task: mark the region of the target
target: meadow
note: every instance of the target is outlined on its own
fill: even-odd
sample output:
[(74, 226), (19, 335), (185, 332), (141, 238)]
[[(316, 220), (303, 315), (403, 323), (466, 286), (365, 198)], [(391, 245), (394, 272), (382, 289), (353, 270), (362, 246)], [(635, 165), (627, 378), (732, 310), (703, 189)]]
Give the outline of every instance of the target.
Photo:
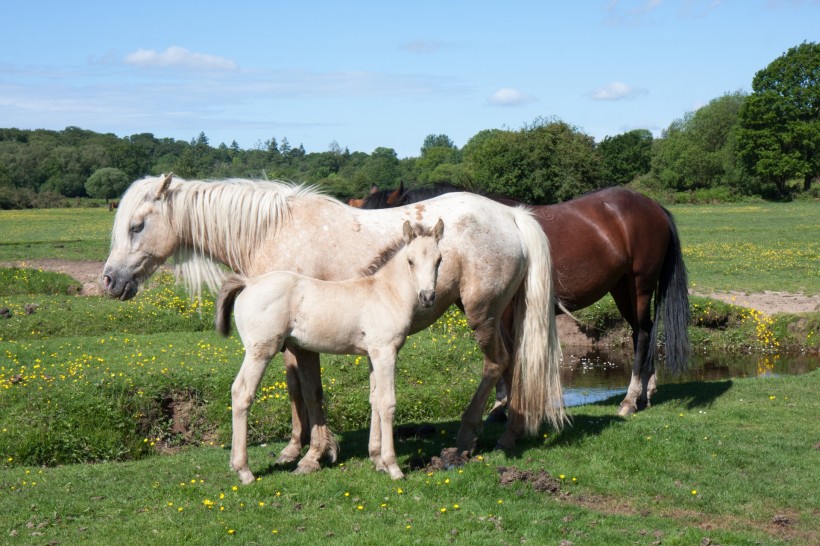
[[(149, 538), (160, 543), (306, 543), (371, 544), (388, 539), (397, 543), (535, 544), (811, 544), (820, 541), (817, 417), (820, 370), (803, 376), (662, 385), (651, 410), (625, 420), (614, 416), (619, 398), (570, 409), (573, 424), (562, 431), (546, 429), (507, 454), (492, 450), (500, 425), (487, 425), (476, 456), (462, 468), (438, 469), (433, 458), (453, 444), (461, 412), (474, 391), (482, 362), (461, 315), (454, 309), (428, 330), (412, 336), (399, 356), (397, 378), (397, 451), (407, 478), (396, 483), (373, 469), (366, 452), (368, 415), (367, 360), (357, 357), (322, 357), (323, 383), (330, 424), (341, 442), (341, 460), (310, 476), (294, 476), (268, 456), (284, 447), (291, 423), (281, 357), (272, 362), (251, 412), (251, 466), (260, 479), (245, 488), (228, 468), (230, 429), (230, 386), (243, 354), (238, 338), (221, 338), (212, 331), (212, 298), (192, 301), (165, 275), (158, 275), (147, 289), (130, 302), (67, 295), (77, 283), (63, 275), (16, 268), (0, 269), (0, 308), (7, 308), (12, 318), (0, 319), (0, 536), (10, 544), (129, 543)], [(817, 203), (674, 206), (692, 286), (704, 290), (782, 290), (818, 294), (820, 286)], [(48, 258), (104, 260), (113, 216), (102, 208), (52, 211), (0, 211), (0, 261)], [(793, 318), (759, 316), (751, 310), (694, 297), (694, 341), (772, 354), (790, 343), (800, 350), (817, 351), (817, 312)], [(606, 323), (612, 307), (606, 301), (581, 319)], [(803, 323), (799, 335), (788, 325)]]

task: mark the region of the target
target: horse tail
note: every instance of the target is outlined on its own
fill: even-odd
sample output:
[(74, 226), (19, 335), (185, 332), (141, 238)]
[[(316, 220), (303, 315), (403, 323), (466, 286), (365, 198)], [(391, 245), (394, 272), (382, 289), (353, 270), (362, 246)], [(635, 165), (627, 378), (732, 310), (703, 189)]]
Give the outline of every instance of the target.
[(662, 267), (655, 299), (655, 320), (652, 328), (650, 345), (647, 357), (648, 362), (653, 362), (655, 357), (658, 325), (661, 317), (664, 325), (666, 366), (670, 373), (678, 374), (687, 370), (691, 352), (687, 329), (690, 321), (690, 314), (687, 271), (683, 259), (678, 231), (672, 214), (666, 209), (661, 207), (669, 219), (670, 241)]
[(515, 223), (522, 234), (522, 244), (527, 257), (527, 269), (525, 277), (514, 299), (514, 334), (513, 387), (511, 391), (511, 407), (520, 409), (524, 417), (525, 432), (530, 435), (536, 434), (541, 424), (546, 421), (559, 430), (567, 419), (564, 409), (559, 369), (561, 357), (561, 352), (555, 319), (556, 300), (552, 279), (552, 267), (548, 240), (542, 228), (526, 208), (514, 208)]
[(244, 279), (237, 275), (231, 275), (224, 280), (220, 289), (215, 306), (215, 327), (218, 332), (227, 338), (230, 334), (231, 324), (231, 316), (236, 298), (241, 291), (246, 287), (246, 283)]

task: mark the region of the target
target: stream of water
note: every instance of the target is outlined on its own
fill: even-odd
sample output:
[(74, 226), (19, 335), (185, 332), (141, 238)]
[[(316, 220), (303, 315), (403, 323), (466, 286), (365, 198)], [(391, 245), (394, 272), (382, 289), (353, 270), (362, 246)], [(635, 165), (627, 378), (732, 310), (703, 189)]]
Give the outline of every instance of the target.
[[(623, 396), (629, 383), (632, 365), (631, 354), (621, 351), (609, 352), (578, 350), (569, 347), (564, 349), (564, 362), (561, 369), (561, 376), (564, 389), (564, 401), (567, 406), (575, 406), (592, 403), (618, 395)], [(658, 373), (658, 384), (697, 381), (708, 381), (732, 378), (755, 377), (769, 377), (783, 375), (804, 374), (820, 367), (820, 355), (741, 355), (716, 352), (692, 356), (689, 372), (677, 377), (670, 377), (661, 367)]]

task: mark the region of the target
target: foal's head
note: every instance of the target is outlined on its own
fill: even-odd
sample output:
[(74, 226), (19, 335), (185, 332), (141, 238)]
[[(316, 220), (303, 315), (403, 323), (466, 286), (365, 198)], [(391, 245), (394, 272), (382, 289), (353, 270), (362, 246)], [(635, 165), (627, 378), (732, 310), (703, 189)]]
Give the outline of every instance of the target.
[(432, 231), (426, 233), (419, 229), (414, 229), (408, 220), (404, 222), (403, 229), (403, 234), (406, 245), (406, 250), (405, 254), (407, 262), (418, 296), (419, 303), (423, 309), (433, 307), (436, 295), (435, 291), (438, 273), (438, 268), (442, 258), (438, 245), (443, 233), (444, 225), (440, 218)]

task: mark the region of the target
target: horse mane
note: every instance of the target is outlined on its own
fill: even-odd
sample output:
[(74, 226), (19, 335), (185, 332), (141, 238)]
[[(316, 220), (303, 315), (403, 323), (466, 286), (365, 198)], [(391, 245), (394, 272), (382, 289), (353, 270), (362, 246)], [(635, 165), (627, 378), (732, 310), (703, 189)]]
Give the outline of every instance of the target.
[[(370, 276), (374, 275), (391, 261), (401, 250), (408, 245), (403, 237), (396, 240), (389, 245), (383, 248), (367, 267), (361, 270), (361, 276)], [(415, 224), (413, 229), (417, 236), (431, 236), (433, 232), (433, 228), (426, 228), (419, 224)]]
[[(198, 295), (203, 284), (216, 294), (224, 276), (224, 267), (215, 260), (209, 248), (222, 248), (235, 270), (246, 275), (256, 250), (290, 217), (289, 199), (296, 197), (312, 196), (337, 202), (314, 187), (284, 182), (240, 179), (214, 180), (184, 180), (175, 177), (167, 193), (167, 202), (161, 209), (162, 213), (178, 233), (181, 244), (174, 255), (175, 273), (191, 294)], [(145, 178), (145, 184), (132, 186), (129, 192), (136, 187), (144, 188), (143, 199), (129, 200), (135, 209), (144, 199), (153, 198), (156, 178)], [(120, 214), (127, 222), (131, 214)]]

